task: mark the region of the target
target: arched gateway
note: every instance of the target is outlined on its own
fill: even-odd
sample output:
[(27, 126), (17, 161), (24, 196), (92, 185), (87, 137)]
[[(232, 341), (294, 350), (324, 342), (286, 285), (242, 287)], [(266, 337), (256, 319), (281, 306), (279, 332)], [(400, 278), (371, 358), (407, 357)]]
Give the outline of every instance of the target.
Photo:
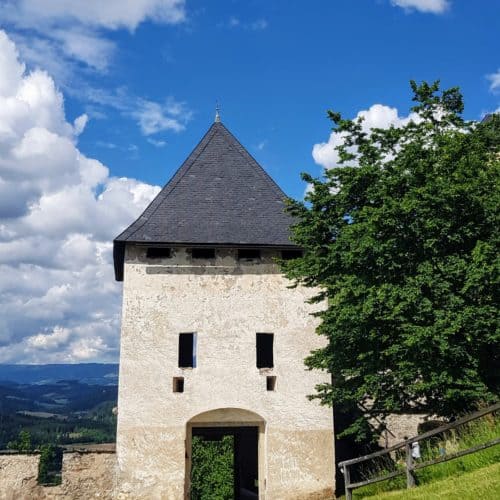
[(185, 493), (188, 498), (191, 491), (192, 443), (193, 436), (209, 440), (219, 440), (224, 436), (231, 436), (233, 440), (233, 460), (234, 466), (233, 483), (235, 499), (259, 499), (259, 490), (265, 488), (264, 482), (265, 472), (265, 420), (257, 414), (247, 410), (235, 408), (221, 408), (198, 414), (187, 423), (186, 436), (186, 486)]
[(113, 242), (116, 279), (124, 282), (117, 433), (117, 485), (119, 498), (180, 500), (189, 496), (192, 435), (215, 439), (223, 433), (234, 436), (236, 477), (235, 497), (247, 495), (269, 500), (288, 499), (332, 498), (334, 483), (333, 428), (332, 411), (307, 398), (325, 378), (325, 374), (304, 370), (303, 359), (322, 342), (315, 332), (317, 321), (310, 313), (317, 307), (306, 303), (313, 291), (299, 287), (292, 289), (276, 263), (277, 258), (296, 258), (301, 250), (289, 241), (290, 217), (283, 212), (285, 195), (220, 121), (216, 122), (143, 214)]

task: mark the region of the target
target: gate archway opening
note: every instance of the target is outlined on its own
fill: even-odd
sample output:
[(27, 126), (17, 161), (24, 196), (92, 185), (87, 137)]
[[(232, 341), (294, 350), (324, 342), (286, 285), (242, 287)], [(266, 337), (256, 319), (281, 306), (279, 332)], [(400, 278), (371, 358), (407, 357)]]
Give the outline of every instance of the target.
[(185, 498), (193, 500), (199, 500), (200, 474), (204, 477), (204, 489), (209, 484), (211, 471), (211, 467), (218, 467), (218, 480), (220, 480), (220, 473), (224, 475), (226, 484), (217, 486), (221, 491), (225, 491), (228, 498), (233, 498), (237, 500), (251, 500), (263, 498), (265, 470), (265, 421), (260, 415), (247, 410), (235, 408), (223, 408), (202, 413), (197, 415), (188, 421), (186, 431), (186, 459)]

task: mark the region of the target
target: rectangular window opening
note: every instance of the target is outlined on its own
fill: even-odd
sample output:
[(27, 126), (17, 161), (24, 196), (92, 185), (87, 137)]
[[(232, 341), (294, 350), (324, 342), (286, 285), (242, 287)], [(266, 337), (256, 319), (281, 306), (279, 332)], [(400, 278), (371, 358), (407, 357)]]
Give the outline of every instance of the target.
[(183, 393), (184, 391), (184, 377), (173, 377), (173, 392), (176, 393)]
[(179, 336), (178, 363), (179, 368), (196, 368), (196, 333), (181, 333)]
[(266, 387), (267, 391), (275, 391), (276, 387), (276, 376), (267, 376), (266, 379)]
[(256, 249), (238, 249), (238, 260), (257, 260), (261, 258), (261, 255), (260, 250)]
[(63, 449), (52, 444), (45, 444), (40, 447), (40, 454), (38, 471), (37, 484), (45, 486), (53, 486), (60, 485), (62, 481), (62, 471)]
[(146, 258), (151, 259), (155, 259), (170, 258), (171, 256), (171, 248), (165, 247), (148, 247), (146, 253)]
[(273, 355), (273, 345), (274, 335), (266, 333), (257, 333), (256, 344), (257, 359), (256, 363), (258, 368), (273, 368), (274, 364)]
[(213, 248), (193, 248), (192, 251), (192, 258), (195, 259), (214, 259), (215, 257), (215, 249)]
[(302, 257), (303, 254), (301, 250), (284, 250), (281, 252), (281, 256), (283, 260), (291, 260)]

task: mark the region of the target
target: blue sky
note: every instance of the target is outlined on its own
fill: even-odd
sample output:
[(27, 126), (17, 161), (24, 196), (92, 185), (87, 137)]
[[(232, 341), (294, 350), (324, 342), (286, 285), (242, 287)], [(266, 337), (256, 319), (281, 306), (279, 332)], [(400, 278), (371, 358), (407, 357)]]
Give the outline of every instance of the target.
[(302, 197), (305, 187), (298, 176), (303, 170), (320, 176), (322, 169), (335, 167), (334, 146), (340, 138), (331, 134), (325, 110), (334, 108), (351, 117), (361, 113), (369, 124), (385, 125), (403, 123), (411, 105), (408, 80), (441, 80), (443, 87), (459, 85), (465, 96), (465, 118), (477, 119), (500, 108), (500, 2), (495, 0), (321, 0), (311, 2), (283, 0), (211, 1), (191, 0), (75, 1), (66, 6), (55, 0), (0, 0), (0, 205), (0, 362), (42, 362), (115, 361), (118, 355), (120, 286), (112, 281), (110, 240), (135, 218), (196, 145), (213, 121), (216, 100), (220, 101), (222, 120), (290, 196)]
[[(500, 63), (494, 58), (500, 47), (500, 1), (454, 1), (442, 15), (405, 10), (383, 0), (297, 1), (252, 1), (245, 2), (186, 2), (186, 22), (173, 26), (144, 22), (132, 33), (122, 30), (110, 34), (118, 47), (106, 75), (96, 75), (93, 84), (100, 88), (126, 87), (131, 93), (159, 103), (169, 96), (184, 104), (192, 116), (182, 133), (160, 132), (149, 137), (168, 144), (159, 150), (147, 142), (132, 121), (106, 109), (107, 120), (92, 120), (80, 140), (81, 150), (103, 160), (116, 174), (137, 177), (152, 183), (164, 183), (207, 129), (213, 117), (215, 101), (220, 99), (223, 120), (290, 195), (301, 196), (303, 188), (297, 176), (302, 171), (320, 172), (311, 156), (311, 145), (328, 137), (329, 123), (324, 119), (326, 109), (335, 108), (350, 116), (377, 103), (387, 104), (406, 114), (409, 104), (409, 79), (441, 80), (444, 87), (460, 85), (466, 97), (466, 116), (476, 119), (489, 110), (497, 108), (499, 98), (489, 91), (490, 82), (484, 76), (496, 72)], [(95, 146), (100, 141), (126, 146), (133, 143), (140, 149), (136, 155)], [(86, 103), (78, 97), (68, 99), (68, 112), (76, 114), (86, 111)]]

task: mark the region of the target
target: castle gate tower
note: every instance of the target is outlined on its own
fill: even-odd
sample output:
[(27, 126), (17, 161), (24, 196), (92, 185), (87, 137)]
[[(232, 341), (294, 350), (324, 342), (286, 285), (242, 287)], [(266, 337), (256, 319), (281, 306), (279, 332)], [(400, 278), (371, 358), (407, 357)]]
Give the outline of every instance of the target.
[(118, 491), (120, 498), (177, 500), (190, 497), (191, 443), (194, 436), (216, 439), (223, 435), (235, 436), (235, 498), (284, 499), (325, 499), (333, 496), (334, 483), (333, 412), (306, 397), (315, 392), (315, 385), (326, 380), (325, 373), (305, 370), (303, 359), (323, 342), (314, 332), (318, 321), (310, 315), (314, 307), (305, 303), (313, 291), (303, 288), (289, 288), (291, 283), (281, 274), (275, 258), (294, 258), (300, 250), (289, 241), (290, 217), (283, 212), (285, 194), (219, 120), (214, 123), (187, 159), (141, 216), (113, 241), (116, 279), (123, 282), (123, 299), (117, 435)]

